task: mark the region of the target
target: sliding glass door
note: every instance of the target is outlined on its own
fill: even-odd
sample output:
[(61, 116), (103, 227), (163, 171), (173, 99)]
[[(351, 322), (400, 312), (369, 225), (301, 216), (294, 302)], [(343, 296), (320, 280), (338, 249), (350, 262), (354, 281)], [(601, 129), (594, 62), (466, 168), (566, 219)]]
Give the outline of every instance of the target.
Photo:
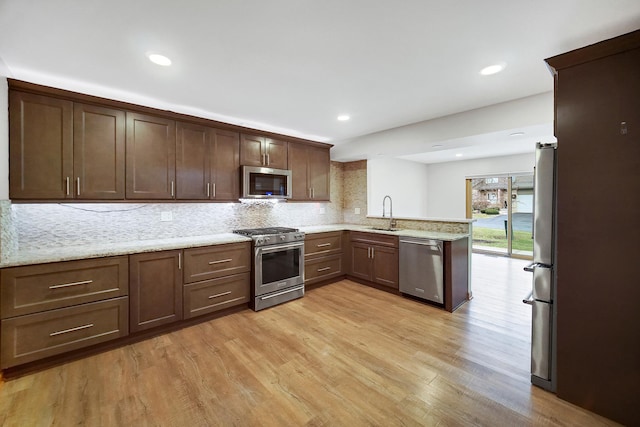
[(473, 224), (473, 251), (492, 253), (522, 258), (531, 258), (533, 254), (532, 228), (533, 222), (533, 173), (529, 174), (496, 175), (471, 178), (467, 179), (467, 208), (468, 216), (475, 220)]

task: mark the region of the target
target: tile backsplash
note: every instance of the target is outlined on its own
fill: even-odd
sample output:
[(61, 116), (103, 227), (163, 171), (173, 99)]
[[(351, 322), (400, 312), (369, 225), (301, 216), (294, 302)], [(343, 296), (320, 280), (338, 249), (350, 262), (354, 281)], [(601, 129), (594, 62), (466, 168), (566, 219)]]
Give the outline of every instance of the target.
[[(0, 254), (3, 258), (17, 251), (28, 251), (66, 246), (82, 245), (97, 243), (111, 243), (177, 237), (195, 236), (229, 232), (233, 229), (270, 226), (288, 226), (292, 227), (341, 223), (343, 219), (343, 167), (341, 163), (331, 162), (331, 202), (307, 202), (196, 203), (69, 203), (13, 204), (9, 201), (0, 201)], [(171, 212), (172, 221), (160, 221), (163, 212)]]
[[(271, 226), (298, 226), (337, 223), (341, 222), (341, 208), (335, 208), (333, 203), (279, 203), (262, 202), (258, 203), (155, 203), (133, 204), (126, 203), (74, 204), (13, 204), (12, 209), (16, 219), (15, 225), (19, 250), (30, 250), (55, 247), (61, 245), (83, 245), (93, 243), (111, 243), (129, 241), (205, 235), (227, 232), (239, 228)], [(169, 212), (172, 217), (172, 221), (161, 221), (162, 212)]]

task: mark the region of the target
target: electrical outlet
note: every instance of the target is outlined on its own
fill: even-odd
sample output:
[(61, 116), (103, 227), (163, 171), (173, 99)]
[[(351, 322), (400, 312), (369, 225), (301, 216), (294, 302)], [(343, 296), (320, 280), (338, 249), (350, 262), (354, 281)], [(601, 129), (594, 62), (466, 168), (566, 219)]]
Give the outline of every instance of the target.
[(319, 210), (319, 214), (325, 214), (326, 210), (325, 212), (325, 207), (320, 207)]
[(161, 221), (172, 221), (173, 219), (172, 212), (170, 211), (164, 211), (162, 212), (161, 213)]
[(360, 208), (355, 208), (355, 214), (358, 215), (360, 214)]

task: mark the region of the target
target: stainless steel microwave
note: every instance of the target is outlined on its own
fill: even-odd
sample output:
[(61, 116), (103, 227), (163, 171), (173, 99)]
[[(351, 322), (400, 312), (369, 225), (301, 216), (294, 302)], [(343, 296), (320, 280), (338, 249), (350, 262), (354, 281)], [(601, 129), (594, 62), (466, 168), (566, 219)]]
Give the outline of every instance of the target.
[(242, 166), (242, 198), (267, 199), (286, 199), (291, 198), (292, 192), (292, 175), (290, 170), (277, 169), (261, 167)]

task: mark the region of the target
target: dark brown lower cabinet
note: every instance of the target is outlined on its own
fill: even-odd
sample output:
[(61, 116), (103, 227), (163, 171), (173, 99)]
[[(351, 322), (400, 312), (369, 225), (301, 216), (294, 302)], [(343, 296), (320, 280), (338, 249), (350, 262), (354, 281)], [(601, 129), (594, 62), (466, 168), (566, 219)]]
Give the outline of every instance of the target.
[(182, 250), (177, 250), (137, 254), (130, 255), (130, 332), (136, 332), (175, 322), (183, 318), (183, 290), (181, 270), (181, 264)]
[(190, 284), (184, 286), (184, 318), (190, 318), (209, 313), (211, 313), (239, 305), (248, 303), (250, 299), (250, 273), (246, 272), (240, 274), (232, 275), (219, 278), (206, 280)]
[(343, 254), (340, 254), (305, 260), (305, 285), (309, 285), (328, 280), (340, 277), (344, 275), (342, 263)]
[(469, 271), (469, 247), (468, 238), (465, 238), (456, 240), (444, 242), (444, 304), (447, 311), (452, 312), (466, 302), (468, 297)]
[(53, 356), (128, 335), (128, 297), (124, 296), (101, 301), (89, 303), (31, 314), (2, 320), (1, 327), (1, 352), (0, 356), (2, 369)]
[(399, 262), (398, 240), (397, 236), (392, 236), (372, 233), (352, 232), (351, 235), (349, 271), (349, 275), (375, 284), (380, 285), (396, 290), (399, 288), (399, 272), (398, 268)]

